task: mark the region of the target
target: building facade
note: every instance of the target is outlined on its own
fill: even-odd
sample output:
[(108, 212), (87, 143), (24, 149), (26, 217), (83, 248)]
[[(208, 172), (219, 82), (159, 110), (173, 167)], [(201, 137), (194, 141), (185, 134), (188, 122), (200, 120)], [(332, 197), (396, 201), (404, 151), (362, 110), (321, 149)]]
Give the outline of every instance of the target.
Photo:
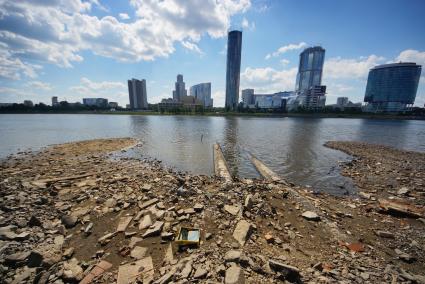
[(134, 79), (128, 80), (129, 99), (130, 103), (130, 108), (134, 110), (135, 109), (146, 109), (148, 108), (147, 95), (146, 85), (146, 81), (145, 79), (139, 80), (132, 78)]
[(299, 66), (296, 82), (296, 93), (301, 94), (314, 86), (318, 86), (321, 85), (322, 77), (322, 73), (325, 55), (325, 49), (319, 46), (307, 48), (300, 54)]
[(343, 107), (349, 103), (349, 101), (348, 97), (338, 97), (337, 100), (336, 105), (342, 107)]
[(101, 108), (105, 108), (108, 107), (108, 100), (104, 98), (83, 98), (83, 105), (88, 106), (93, 106)]
[(177, 76), (177, 80), (175, 83), (175, 89), (173, 92), (173, 100), (175, 100), (177, 102), (181, 102), (183, 98), (183, 97), (187, 96), (187, 91), (185, 87), (185, 83), (183, 80), (183, 75), (179, 74)]
[(369, 73), (364, 100), (367, 104), (365, 107), (365, 111), (372, 112), (399, 112), (408, 111), (413, 105), (415, 100), (421, 73), (421, 65), (417, 65), (416, 63), (394, 63), (376, 66), (369, 71)]
[(254, 96), (254, 89), (246, 89), (242, 90), (242, 99), (243, 105), (244, 107), (248, 107), (254, 105), (255, 105)]
[(271, 94), (255, 94), (254, 97), (254, 104), (256, 108), (265, 109), (286, 109), (286, 105), (287, 99), (293, 96), (294, 94), (293, 92), (289, 92), (285, 91), (283, 92), (279, 92)]
[(53, 96), (52, 99), (52, 107), (55, 107), (59, 105), (58, 98), (57, 96)]
[(191, 96), (198, 100), (202, 102), (203, 106), (209, 108), (209, 107), (213, 107), (213, 100), (211, 97), (211, 83), (207, 82), (209, 83), (203, 83), (195, 85), (190, 88), (190, 96)]
[(242, 36), (242, 31), (233, 30), (228, 33), (227, 52), (226, 75), (226, 92), (225, 105), (226, 109), (231, 110), (236, 110), (238, 105), (239, 97), (240, 70), (241, 62)]

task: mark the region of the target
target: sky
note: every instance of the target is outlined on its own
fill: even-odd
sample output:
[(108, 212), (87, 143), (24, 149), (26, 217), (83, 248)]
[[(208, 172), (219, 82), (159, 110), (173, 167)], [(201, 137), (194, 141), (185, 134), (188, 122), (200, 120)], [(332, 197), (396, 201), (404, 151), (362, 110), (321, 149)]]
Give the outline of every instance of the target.
[[(157, 103), (163, 98), (171, 97), (177, 74), (183, 74), (187, 89), (196, 83), (211, 82), (214, 106), (223, 106), (225, 98), (226, 51), (227, 31), (240, 28), (243, 32), (240, 90), (253, 87), (256, 93), (268, 93), (294, 90), (300, 52), (306, 47), (320, 45), (326, 50), (322, 83), (327, 85), (327, 104), (335, 103), (338, 96), (347, 96), (353, 102), (363, 101), (369, 69), (380, 64), (403, 61), (425, 65), (425, 0), (315, 0), (132, 0), (128, 1), (104, 0), (0, 0), (0, 103), (21, 102), (28, 99), (35, 103), (42, 102), (50, 105), (52, 95), (71, 102), (81, 101), (85, 97), (104, 97), (123, 106), (129, 103), (127, 81), (132, 78), (146, 79), (148, 103)], [(422, 107), (425, 102), (425, 75), (423, 70), (421, 77), (415, 104)]]

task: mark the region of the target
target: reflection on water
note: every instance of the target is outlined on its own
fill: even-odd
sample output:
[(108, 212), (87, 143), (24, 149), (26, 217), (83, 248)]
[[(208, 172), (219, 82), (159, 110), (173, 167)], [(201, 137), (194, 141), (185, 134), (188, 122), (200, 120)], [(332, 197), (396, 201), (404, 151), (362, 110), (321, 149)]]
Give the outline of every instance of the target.
[(0, 115), (0, 157), (5, 157), (9, 154), (31, 148), (35, 150), (47, 145), (87, 139), (117, 137), (135, 137), (143, 141), (143, 148), (137, 149), (136, 155), (156, 158), (177, 169), (198, 174), (213, 174), (213, 162), (212, 146), (216, 141), (221, 144), (229, 166), (233, 174), (245, 177), (260, 177), (248, 159), (250, 152), (278, 173), (294, 183), (311, 186), (316, 189), (337, 193), (343, 193), (352, 189), (351, 181), (339, 175), (338, 162), (350, 159), (346, 154), (322, 146), (328, 140), (342, 140), (361, 141), (391, 145), (400, 148), (425, 152), (425, 121), (370, 120), (360, 119), (338, 119), (231, 117), (169, 116), (80, 115), (44, 114), (42, 115)]

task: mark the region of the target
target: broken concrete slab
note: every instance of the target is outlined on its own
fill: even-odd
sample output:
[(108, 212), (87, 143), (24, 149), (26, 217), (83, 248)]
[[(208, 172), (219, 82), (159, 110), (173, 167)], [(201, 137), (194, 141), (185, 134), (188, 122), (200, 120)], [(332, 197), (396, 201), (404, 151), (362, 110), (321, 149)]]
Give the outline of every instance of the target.
[(135, 246), (132, 250), (130, 254), (131, 257), (134, 258), (138, 260), (143, 258), (147, 256), (148, 250), (148, 248), (146, 247)]
[(92, 282), (95, 278), (101, 275), (112, 267), (112, 264), (104, 260), (102, 260), (102, 261), (94, 266), (87, 275), (83, 278), (79, 284), (88, 284)]
[(278, 272), (285, 276), (285, 277), (290, 276), (294, 277), (299, 277), (300, 270), (296, 267), (295, 266), (287, 265), (275, 260), (269, 260), (269, 263), (268, 261), (269, 266), (273, 271)]
[(241, 268), (235, 265), (232, 265), (226, 270), (225, 274), (225, 278), (224, 283), (227, 284), (241, 284), (245, 283), (244, 274)]
[(238, 241), (241, 246), (243, 246), (249, 236), (250, 231), (252, 226), (250, 223), (245, 220), (240, 220), (237, 224), (233, 233), (233, 235), (234, 239)]
[(224, 208), (225, 211), (234, 216), (237, 216), (240, 210), (240, 207), (239, 206), (229, 205), (225, 205)]
[(139, 224), (139, 230), (143, 230), (149, 228), (152, 224), (152, 220), (150, 215), (148, 214), (144, 216), (142, 220)]
[(125, 231), (132, 220), (134, 218), (131, 216), (127, 216), (129, 217), (121, 217), (119, 220), (119, 221), (116, 232), (123, 232)]
[(152, 199), (142, 203), (139, 203), (139, 207), (140, 209), (144, 209), (149, 207), (157, 203), (158, 202), (160, 201), (156, 198), (154, 198)]
[(134, 262), (122, 265), (118, 268), (117, 284), (126, 284), (135, 283), (137, 279), (143, 279), (152, 278), (154, 274), (153, 262), (151, 257), (148, 257), (141, 259)]
[(141, 236), (144, 238), (155, 236), (161, 235), (160, 234), (161, 232), (165, 222), (157, 221)]

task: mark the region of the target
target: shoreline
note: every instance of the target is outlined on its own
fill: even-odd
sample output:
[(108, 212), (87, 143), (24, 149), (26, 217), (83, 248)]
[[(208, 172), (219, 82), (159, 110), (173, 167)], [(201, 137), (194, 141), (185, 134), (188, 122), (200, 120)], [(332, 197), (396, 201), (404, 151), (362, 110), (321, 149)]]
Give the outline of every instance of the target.
[[(109, 268), (96, 277), (96, 283), (126, 282), (123, 275), (128, 274), (128, 264), (149, 269), (139, 275), (143, 283), (151, 283), (149, 279), (160, 283), (193, 281), (219, 283), (232, 277), (241, 283), (274, 283), (284, 280), (292, 282), (329, 281), (352, 283), (365, 282), (410, 282), (425, 283), (425, 219), (397, 214), (381, 208), (380, 200), (407, 202), (422, 213), (425, 198), (423, 193), (425, 154), (398, 150), (383, 146), (352, 142), (328, 142), (326, 146), (354, 155), (354, 160), (341, 165), (342, 174), (350, 176), (361, 189), (359, 197), (338, 197), (325, 194), (315, 194), (305, 188), (276, 181), (235, 178), (233, 183), (227, 183), (215, 176), (192, 175), (164, 168), (161, 161), (126, 159), (111, 159), (115, 152), (124, 151), (138, 142), (131, 138), (91, 140), (54, 145), (33, 153), (0, 161), (0, 208), (0, 265), (9, 269), (0, 269), (0, 277), (6, 283), (39, 279), (47, 279), (68, 283), (76, 282), (87, 276), (95, 265)], [(201, 228), (201, 242), (199, 246), (180, 252), (172, 239), (181, 226)], [(333, 234), (323, 222), (326, 218), (345, 239), (332, 239)], [(313, 212), (305, 206), (304, 200), (314, 205)], [(392, 187), (388, 191), (388, 179)]]
[(420, 121), (425, 120), (424, 116), (401, 115), (383, 114), (348, 114), (326, 113), (217, 113), (213, 112), (203, 113), (188, 113), (176, 114), (170, 113), (148, 112), (117, 111), (116, 112), (102, 111), (97, 112), (88, 111), (82, 112), (22, 112), (10, 113), (0, 112), (0, 114), (55, 114), (53, 115), (67, 114), (82, 115), (80, 114), (103, 115), (138, 115), (142, 116), (146, 115), (157, 116), (189, 116), (212, 117), (255, 117), (278, 118), (310, 118), (314, 119), (331, 118), (358, 119), (385, 120), (416, 120)]

